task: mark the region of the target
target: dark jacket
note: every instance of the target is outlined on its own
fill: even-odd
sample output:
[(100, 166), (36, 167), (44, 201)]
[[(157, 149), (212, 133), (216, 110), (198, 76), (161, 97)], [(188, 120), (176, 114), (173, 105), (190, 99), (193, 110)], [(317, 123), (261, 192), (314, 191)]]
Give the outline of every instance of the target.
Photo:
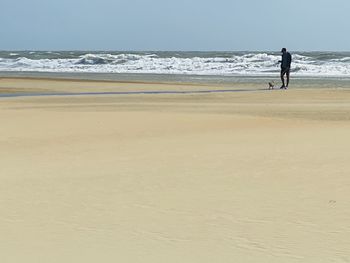
[(291, 67), (292, 57), (290, 53), (289, 52), (285, 52), (282, 54), (281, 67), (281, 68), (286, 69), (286, 68), (290, 68)]

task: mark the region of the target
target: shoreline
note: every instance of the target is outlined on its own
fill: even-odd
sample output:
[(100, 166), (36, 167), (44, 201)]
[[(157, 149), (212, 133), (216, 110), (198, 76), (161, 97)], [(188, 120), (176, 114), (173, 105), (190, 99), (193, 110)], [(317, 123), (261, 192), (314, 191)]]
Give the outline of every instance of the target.
[[(221, 75), (195, 75), (185, 74), (181, 75), (177, 74), (163, 74), (129, 73), (82, 73), (40, 72), (0, 72), (0, 79), (38, 79), (47, 80), (80, 81), (103, 82), (137, 83), (172, 84), (180, 84), (189, 85), (193, 84), (198, 85), (229, 85), (242, 83), (249, 84), (255, 84), (273, 81), (280, 83), (279, 73), (268, 75)], [(296, 76), (291, 72), (291, 84), (295, 83), (306, 87), (308, 85), (318, 85), (322, 86), (336, 84), (342, 86), (350, 86), (350, 76)]]

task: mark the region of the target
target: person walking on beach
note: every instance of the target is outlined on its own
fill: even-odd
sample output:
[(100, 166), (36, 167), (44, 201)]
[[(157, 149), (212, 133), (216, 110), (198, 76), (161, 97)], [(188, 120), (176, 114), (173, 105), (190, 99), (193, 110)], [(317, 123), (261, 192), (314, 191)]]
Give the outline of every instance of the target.
[[(289, 84), (290, 72), (292, 57), (290, 53), (288, 52), (287, 52), (286, 48), (282, 48), (281, 53), (282, 51), (282, 60), (278, 62), (281, 63), (281, 71), (280, 75), (282, 83), (282, 86), (279, 88), (282, 89), (287, 89)], [(284, 77), (286, 74), (286, 86)]]

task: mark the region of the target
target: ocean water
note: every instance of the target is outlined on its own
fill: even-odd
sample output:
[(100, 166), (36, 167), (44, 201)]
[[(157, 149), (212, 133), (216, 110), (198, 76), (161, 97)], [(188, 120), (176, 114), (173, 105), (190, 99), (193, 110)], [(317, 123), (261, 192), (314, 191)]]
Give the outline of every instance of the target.
[[(0, 72), (4, 73), (23, 72), (80, 74), (78, 73), (101, 74), (128, 74), (182, 76), (210, 76), (215, 78), (235, 76), (240, 77), (263, 77), (278, 76), (280, 69), (278, 62), (282, 55), (278, 52), (110, 52), (100, 52), (66, 51), (62, 52), (54, 51), (0, 51)], [(291, 52), (293, 59), (291, 71), (294, 77), (302, 77), (323, 78), (327, 77), (344, 78), (350, 77), (350, 52)]]

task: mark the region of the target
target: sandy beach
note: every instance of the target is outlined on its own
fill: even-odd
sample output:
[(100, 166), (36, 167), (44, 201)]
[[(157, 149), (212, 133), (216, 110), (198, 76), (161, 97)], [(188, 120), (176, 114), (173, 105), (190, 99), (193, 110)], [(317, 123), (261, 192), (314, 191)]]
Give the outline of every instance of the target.
[[(0, 261), (6, 263), (33, 262), (78, 262), (179, 263), (247, 262), (272, 263), (305, 262), (309, 263), (334, 262), (350, 262), (350, 164), (349, 160), (350, 138), (350, 89), (342, 88), (293, 87), (286, 91), (278, 90), (268, 91), (266, 85), (244, 83), (232, 85), (155, 83), (1, 78), (0, 85)], [(15, 94), (19, 97), (1, 97)], [(141, 93), (153, 91), (160, 93)]]

